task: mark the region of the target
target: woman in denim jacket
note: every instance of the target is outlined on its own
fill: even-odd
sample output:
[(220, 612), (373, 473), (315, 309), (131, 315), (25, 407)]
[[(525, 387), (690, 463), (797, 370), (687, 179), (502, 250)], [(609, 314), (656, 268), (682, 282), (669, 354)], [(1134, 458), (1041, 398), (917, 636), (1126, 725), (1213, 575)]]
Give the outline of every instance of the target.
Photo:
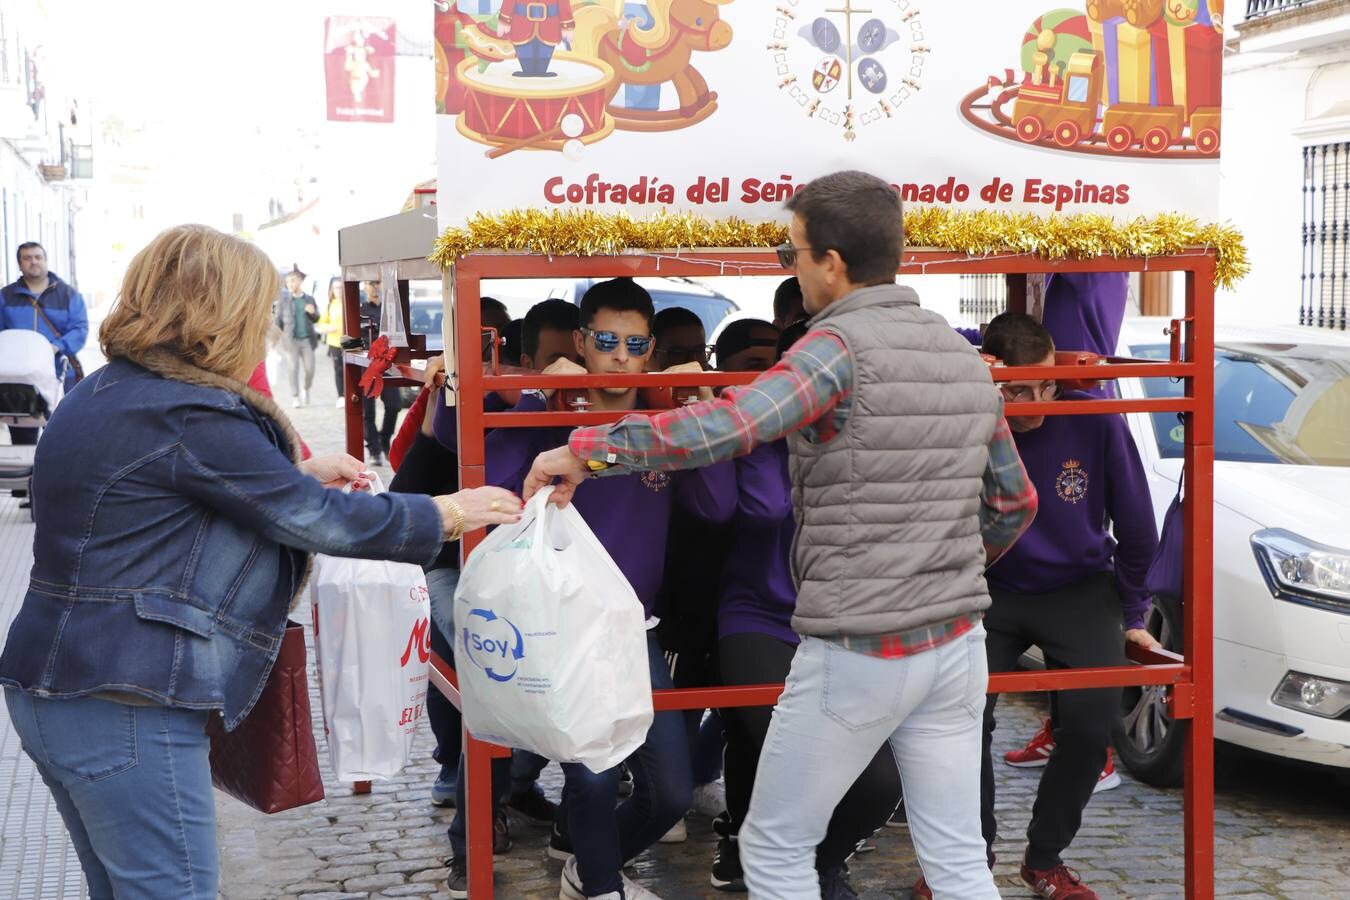
[(312, 553), (430, 563), (445, 542), (470, 529), (519, 520), (520, 500), (507, 491), (486, 487), (445, 496), (346, 493), (336, 488), (364, 482), (361, 462), (342, 454), (299, 462), (299, 440), (276, 405), (243, 383), (263, 359), (277, 277), (265, 253), (250, 244), (201, 226), (181, 226), (162, 233), (131, 262), (117, 306), (102, 326), (100, 339), (109, 363), (66, 395), (37, 446), (34, 483), (36, 533), (30, 586), (0, 657), (0, 678), (15, 730), (53, 795), (86, 873), (91, 898), (216, 898), (218, 869), (206, 718), (217, 709), (232, 730), (251, 709), (273, 665), (289, 611), (303, 590)]

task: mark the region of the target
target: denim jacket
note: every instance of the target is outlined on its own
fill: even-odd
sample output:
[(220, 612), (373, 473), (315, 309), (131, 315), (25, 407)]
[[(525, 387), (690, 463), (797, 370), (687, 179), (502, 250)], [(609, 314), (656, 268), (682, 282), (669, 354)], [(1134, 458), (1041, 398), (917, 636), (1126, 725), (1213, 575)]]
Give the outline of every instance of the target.
[(37, 447), (33, 486), (36, 532), (30, 586), (0, 656), (0, 683), (49, 698), (108, 693), (132, 694), (173, 707), (222, 710), (228, 729), (242, 720), (258, 697), (276, 657), (288, 613), (304, 586), (311, 552), (428, 564), (442, 547), (443, 531), (439, 513), (429, 497), (397, 494), (365, 495), (329, 490), (294, 466), (299, 441), (274, 403), (238, 382), (206, 372), (162, 353), (135, 362), (119, 358), (83, 381), (58, 406)]

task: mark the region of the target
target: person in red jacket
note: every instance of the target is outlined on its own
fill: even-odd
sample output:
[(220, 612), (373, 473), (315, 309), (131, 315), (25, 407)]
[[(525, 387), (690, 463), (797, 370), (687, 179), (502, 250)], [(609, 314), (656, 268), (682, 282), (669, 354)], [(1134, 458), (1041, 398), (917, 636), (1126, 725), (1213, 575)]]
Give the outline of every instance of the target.
[(570, 38), (574, 24), (571, 0), (547, 0), (543, 2), (528, 0), (507, 0), (503, 4), (500, 15), (502, 32), (515, 47), (521, 70), (513, 74), (519, 77), (553, 77), (557, 74), (548, 70), (557, 45)]

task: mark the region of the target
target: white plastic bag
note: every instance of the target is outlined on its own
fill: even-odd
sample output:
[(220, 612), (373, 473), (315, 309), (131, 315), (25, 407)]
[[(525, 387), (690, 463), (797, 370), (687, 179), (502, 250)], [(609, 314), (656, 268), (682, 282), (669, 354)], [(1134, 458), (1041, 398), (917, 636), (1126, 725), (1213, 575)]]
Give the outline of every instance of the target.
[[(316, 555), (311, 580), (316, 656), (325, 729), (331, 764), (340, 781), (382, 780), (396, 776), (411, 759), (414, 736), (425, 709), (430, 651), (430, 609), (424, 574), (418, 565), (385, 561), (350, 559)], [(372, 482), (372, 494), (384, 491), (377, 475)]]
[(643, 743), (653, 718), (644, 611), (627, 579), (573, 507), (560, 509), (547, 503), (551, 487), (533, 497), (518, 524), (498, 527), (469, 557), (455, 594), (455, 656), (466, 726), (476, 738), (505, 746), (524, 748), (559, 762), (581, 762), (597, 774), (620, 763)]

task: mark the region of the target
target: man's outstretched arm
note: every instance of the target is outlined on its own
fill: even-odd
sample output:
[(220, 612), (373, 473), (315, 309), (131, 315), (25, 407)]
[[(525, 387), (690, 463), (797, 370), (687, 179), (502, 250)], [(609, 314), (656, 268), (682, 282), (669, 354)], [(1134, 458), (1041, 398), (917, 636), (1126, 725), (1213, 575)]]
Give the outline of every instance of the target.
[(852, 392), (853, 363), (842, 341), (833, 333), (821, 330), (807, 335), (773, 367), (747, 386), (726, 390), (721, 398), (651, 416), (630, 414), (615, 424), (575, 429), (567, 445), (539, 455), (522, 488), (526, 499), (558, 478), (560, 482), (554, 496), (561, 505), (569, 501), (574, 487), (592, 473), (619, 474), (632, 470), (666, 470), (698, 468), (748, 453), (759, 444), (772, 441), (812, 423), (820, 422), (820, 441), (833, 437), (832, 411)]

